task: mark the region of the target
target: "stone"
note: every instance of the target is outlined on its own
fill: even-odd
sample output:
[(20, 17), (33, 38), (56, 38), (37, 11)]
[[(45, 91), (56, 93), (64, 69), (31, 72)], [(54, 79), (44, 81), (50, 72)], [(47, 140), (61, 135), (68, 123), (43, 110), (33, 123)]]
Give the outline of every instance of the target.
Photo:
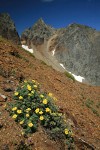
[(6, 102), (7, 101), (7, 97), (4, 95), (3, 96), (0, 92), (0, 102)]

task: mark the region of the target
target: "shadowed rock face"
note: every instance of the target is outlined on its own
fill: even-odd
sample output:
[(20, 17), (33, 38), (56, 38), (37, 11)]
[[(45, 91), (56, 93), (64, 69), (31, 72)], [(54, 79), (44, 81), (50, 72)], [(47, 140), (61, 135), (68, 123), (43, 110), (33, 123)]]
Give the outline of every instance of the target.
[(0, 35), (5, 38), (9, 40), (10, 40), (16, 44), (20, 44), (20, 39), (17, 31), (16, 30), (15, 25), (11, 18), (10, 19), (10, 15), (7, 13), (0, 13)]
[(31, 47), (31, 45), (35, 45), (35, 47), (37, 47), (38, 52), (39, 50), (38, 45), (44, 44), (45, 46), (45, 39), (47, 43), (46, 42), (47, 47), (44, 46), (45, 48), (44, 52), (45, 51), (49, 52), (50, 54), (55, 50), (55, 52), (53, 56), (51, 55), (51, 57), (54, 57), (58, 62), (59, 63), (63, 64), (66, 69), (74, 74), (79, 75), (85, 78), (86, 79), (85, 82), (86, 82), (93, 85), (100, 85), (100, 32), (87, 26), (81, 25), (74, 23), (69, 25), (68, 27), (59, 29), (58, 30), (54, 29), (49, 26), (46, 25), (42, 19), (40, 19), (33, 27), (28, 29), (23, 32), (21, 40), (26, 41), (26, 44)]

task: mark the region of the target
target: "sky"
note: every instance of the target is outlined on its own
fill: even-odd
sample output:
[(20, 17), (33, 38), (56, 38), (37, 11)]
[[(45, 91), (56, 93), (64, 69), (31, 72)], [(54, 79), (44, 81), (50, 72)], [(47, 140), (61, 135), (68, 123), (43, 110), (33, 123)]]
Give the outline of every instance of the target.
[(18, 33), (20, 34), (27, 28), (33, 26), (33, 25), (38, 19), (42, 17), (42, 18), (46, 24), (48, 24), (54, 27), (55, 28), (60, 28), (65, 27), (72, 23), (77, 23), (90, 26), (91, 27), (97, 29), (95, 30), (100, 30), (100, 0), (0, 0), (0, 12), (5, 12), (9, 13), (11, 17), (15, 23)]

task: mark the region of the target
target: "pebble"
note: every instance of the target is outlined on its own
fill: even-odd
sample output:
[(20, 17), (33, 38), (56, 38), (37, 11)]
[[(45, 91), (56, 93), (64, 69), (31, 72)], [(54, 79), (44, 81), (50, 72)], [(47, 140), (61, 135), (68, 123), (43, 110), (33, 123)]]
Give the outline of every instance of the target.
[(7, 98), (4, 94), (3, 96), (0, 92), (0, 102), (4, 102), (8, 99)]

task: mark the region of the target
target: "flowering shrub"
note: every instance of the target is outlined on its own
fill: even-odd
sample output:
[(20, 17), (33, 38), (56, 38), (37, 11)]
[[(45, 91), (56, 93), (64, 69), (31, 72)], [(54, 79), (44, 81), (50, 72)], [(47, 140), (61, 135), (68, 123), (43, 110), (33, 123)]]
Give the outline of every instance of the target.
[(25, 134), (37, 132), (39, 122), (46, 130), (51, 136), (51, 137), (55, 139), (58, 138), (66, 138), (69, 145), (71, 145), (71, 143), (73, 143), (73, 135), (71, 130), (69, 129), (64, 121), (63, 116), (60, 112), (59, 114), (59, 110), (57, 107), (54, 103), (55, 99), (56, 101), (57, 99), (53, 97), (52, 93), (47, 93), (49, 94), (43, 93), (41, 93), (40, 90), (39, 84), (34, 80), (30, 81), (24, 81), (17, 89), (14, 94), (14, 102), (10, 102), (10, 106), (9, 110), (10, 114), (15, 121), (21, 125), (24, 131), (23, 131)]

